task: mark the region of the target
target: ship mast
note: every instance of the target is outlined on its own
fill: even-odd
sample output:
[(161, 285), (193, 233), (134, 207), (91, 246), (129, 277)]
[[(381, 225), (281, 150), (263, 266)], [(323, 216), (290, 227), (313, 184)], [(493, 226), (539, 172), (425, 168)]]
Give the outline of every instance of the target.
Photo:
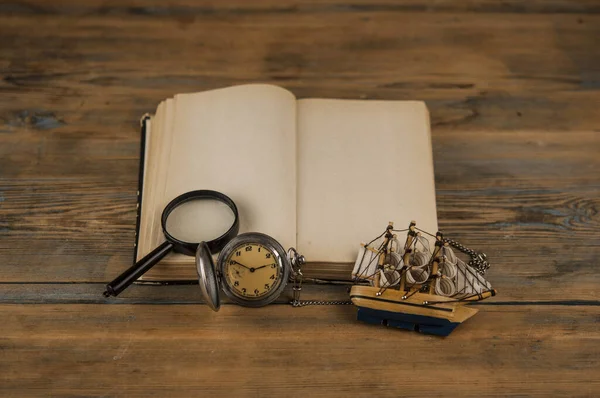
[(439, 276), (440, 278), (439, 271), (439, 266), (440, 260), (439, 255), (444, 244), (443, 235), (439, 230), (436, 234), (435, 248), (431, 258), (432, 265), (431, 270), (429, 281), (429, 294), (434, 294), (435, 290), (435, 285)]
[(406, 277), (406, 272), (410, 267), (410, 255), (412, 251), (411, 247), (417, 235), (416, 228), (416, 221), (411, 221), (409, 225), (408, 230), (407, 237), (404, 246), (404, 250), (402, 258), (403, 262), (403, 266), (401, 270), (401, 280), (399, 290), (401, 291), (405, 291)]
[(380, 252), (378, 260), (378, 264), (376, 273), (374, 277), (374, 286), (380, 287), (380, 270), (385, 270), (385, 264), (387, 255), (391, 252), (391, 241), (396, 236), (392, 234), (393, 226), (393, 222), (390, 221), (386, 229), (385, 233), (385, 237), (382, 248)]

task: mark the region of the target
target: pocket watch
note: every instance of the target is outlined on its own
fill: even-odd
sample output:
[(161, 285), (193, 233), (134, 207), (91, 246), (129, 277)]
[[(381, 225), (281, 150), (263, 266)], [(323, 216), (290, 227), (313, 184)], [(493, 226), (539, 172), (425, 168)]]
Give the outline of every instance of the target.
[(221, 250), (215, 267), (209, 248), (201, 243), (196, 254), (196, 263), (201, 291), (208, 304), (213, 310), (218, 311), (220, 306), (219, 287), (231, 301), (246, 307), (259, 307), (269, 304), (278, 298), (283, 291), (293, 270), (285, 250), (280, 243), (270, 236), (260, 233), (253, 232), (237, 235)]

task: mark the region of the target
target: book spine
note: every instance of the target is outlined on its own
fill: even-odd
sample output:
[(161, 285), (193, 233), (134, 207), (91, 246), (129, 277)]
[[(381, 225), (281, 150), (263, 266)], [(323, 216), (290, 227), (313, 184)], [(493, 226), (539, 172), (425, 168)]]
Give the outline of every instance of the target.
[(140, 148), (140, 156), (138, 172), (138, 186), (137, 195), (136, 218), (135, 236), (133, 258), (133, 264), (135, 264), (137, 259), (137, 252), (139, 236), (139, 232), (141, 219), (142, 199), (143, 185), (144, 174), (145, 158), (146, 135), (147, 121), (152, 117), (148, 114), (145, 114), (140, 120), (141, 129)]

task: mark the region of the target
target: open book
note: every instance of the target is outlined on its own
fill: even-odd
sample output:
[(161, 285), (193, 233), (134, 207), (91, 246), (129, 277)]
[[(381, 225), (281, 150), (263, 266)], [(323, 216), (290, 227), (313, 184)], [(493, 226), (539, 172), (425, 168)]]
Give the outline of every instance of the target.
[[(160, 103), (154, 115), (146, 121), (141, 200), (136, 256), (138, 261), (164, 240), (160, 224), (160, 216), (165, 205), (177, 195), (191, 190), (208, 189), (223, 192), (236, 202), (240, 215), (240, 233), (253, 231), (265, 233), (278, 240), (285, 248), (294, 247), (306, 257), (308, 263), (326, 272), (328, 265), (354, 263), (360, 243), (380, 232), (391, 220), (399, 230), (405, 228), (414, 219), (422, 229), (435, 233), (437, 225), (434, 179), (428, 112), (424, 102), (412, 101), (340, 100), (324, 99), (296, 99), (291, 92), (273, 85), (251, 84), (191, 94), (179, 94)], [(197, 278), (193, 258), (171, 253), (144, 276), (144, 280), (176, 280)]]

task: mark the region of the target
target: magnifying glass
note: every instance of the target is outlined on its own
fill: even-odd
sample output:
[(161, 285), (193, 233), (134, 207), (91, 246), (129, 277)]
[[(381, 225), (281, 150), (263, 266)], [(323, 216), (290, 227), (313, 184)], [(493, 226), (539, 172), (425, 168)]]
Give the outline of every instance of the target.
[[(218, 253), (233, 238), (239, 233), (239, 219), (237, 207), (229, 197), (219, 192), (210, 190), (198, 190), (185, 193), (172, 200), (163, 210), (161, 218), (161, 225), (166, 241), (159, 246), (111, 282), (106, 285), (106, 291), (102, 294), (106, 297), (118, 295), (136, 280), (150, 269), (170, 252), (173, 251), (194, 257), (199, 244), (190, 242), (204, 242), (211, 253)], [(223, 232), (223, 225), (230, 227)], [(211, 240), (207, 239), (215, 236), (219, 236)]]

